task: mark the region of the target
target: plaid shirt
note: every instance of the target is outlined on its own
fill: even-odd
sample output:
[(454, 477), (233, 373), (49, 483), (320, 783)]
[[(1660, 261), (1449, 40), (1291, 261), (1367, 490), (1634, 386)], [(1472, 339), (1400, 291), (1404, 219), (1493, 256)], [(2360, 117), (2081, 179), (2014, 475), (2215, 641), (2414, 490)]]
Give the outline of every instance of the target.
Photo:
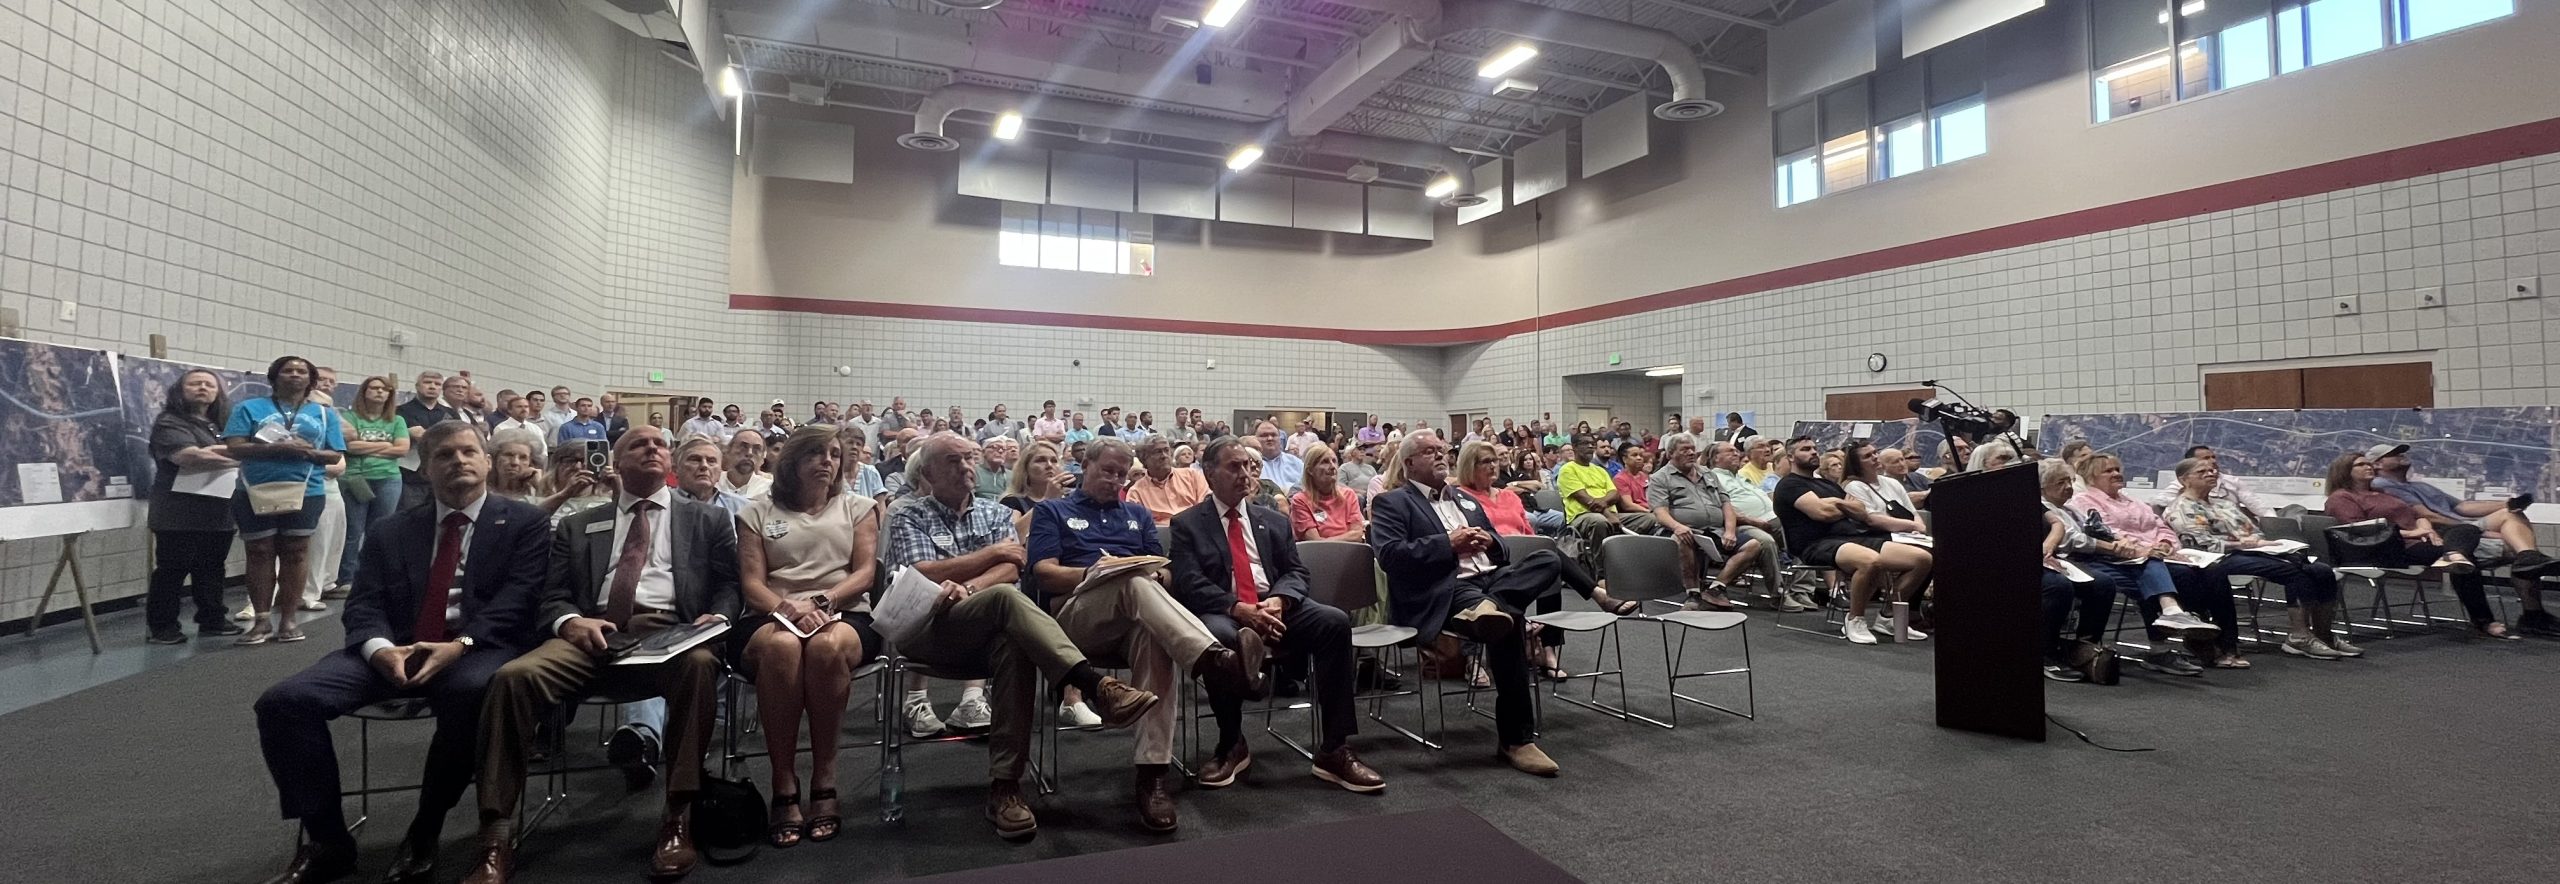
[(971, 499), (965, 511), (955, 512), (930, 496), (903, 498), (891, 507), (888, 529), (889, 561), (892, 566), (911, 566), (920, 562), (944, 560), (970, 554), (989, 545), (1015, 539), (1011, 511), (992, 501)]

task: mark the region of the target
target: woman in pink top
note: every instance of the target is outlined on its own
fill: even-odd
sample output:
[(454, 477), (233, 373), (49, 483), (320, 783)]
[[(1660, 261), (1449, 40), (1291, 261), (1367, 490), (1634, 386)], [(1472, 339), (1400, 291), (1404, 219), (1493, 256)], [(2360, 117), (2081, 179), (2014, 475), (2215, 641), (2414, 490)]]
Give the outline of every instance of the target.
[[(2078, 467), (2086, 488), (2071, 497), (2065, 507), (2091, 524), (2086, 527), (2093, 537), (2119, 539), (2141, 544), (2150, 558), (2163, 559), (2177, 592), (2144, 600), (2146, 609), (2156, 602), (2159, 610), (2151, 625), (2155, 639), (2167, 632), (2179, 633), (2193, 656), (2221, 668), (2243, 668), (2237, 649), (2236, 607), (2228, 581), (2207, 579), (2201, 570), (2168, 558), (2181, 547), (2176, 532), (2158, 517), (2149, 504), (2122, 494), (2125, 484), (2122, 463), (2115, 455), (2093, 454)], [(2170, 650), (2149, 655), (2137, 661), (2145, 668), (2177, 675), (2200, 676), (2203, 668)], [(2210, 624), (2183, 609), (2182, 603), (2200, 605), (2210, 620)]]
[(1366, 542), (1366, 523), (1356, 493), (1339, 485), (1340, 460), (1331, 447), (1320, 443), (1307, 447), (1302, 457), (1305, 462), (1301, 489), (1291, 495), (1288, 502), (1292, 530), (1300, 541), (1334, 540), (1352, 542)]

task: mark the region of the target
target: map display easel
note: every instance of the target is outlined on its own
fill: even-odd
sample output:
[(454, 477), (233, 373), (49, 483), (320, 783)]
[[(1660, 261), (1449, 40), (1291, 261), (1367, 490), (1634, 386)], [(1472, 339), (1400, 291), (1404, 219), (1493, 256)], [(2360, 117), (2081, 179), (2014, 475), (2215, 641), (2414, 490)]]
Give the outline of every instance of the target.
[(31, 618), (28, 633), (33, 635), (67, 572), (95, 654), (102, 649), (89, 592), (78, 561), (78, 538), (86, 532), (131, 526), (135, 488), (114, 354), (105, 351), (16, 340), (0, 340), (0, 543), (48, 537), (59, 538), (60, 549), (53, 572)]

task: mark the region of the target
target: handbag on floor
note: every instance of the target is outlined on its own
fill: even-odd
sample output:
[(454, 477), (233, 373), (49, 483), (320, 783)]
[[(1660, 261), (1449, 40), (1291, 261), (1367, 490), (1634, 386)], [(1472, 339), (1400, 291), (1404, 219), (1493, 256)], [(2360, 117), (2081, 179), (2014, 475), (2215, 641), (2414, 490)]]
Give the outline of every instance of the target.
[(2381, 565), (2382, 549), (2385, 544), (2398, 541), (2398, 532), (2389, 521), (2379, 518), (2342, 524), (2323, 529), (2332, 553), (2341, 565)]
[(692, 827), (704, 857), (716, 865), (729, 865), (751, 859), (767, 838), (769, 822), (766, 799), (749, 777), (732, 780), (715, 777), (707, 771), (702, 774), (692, 810)]
[(2120, 658), (2114, 651), (2096, 643), (2083, 640), (2075, 640), (2069, 649), (2067, 659), (2070, 666), (2079, 671), (2092, 683), (2102, 685), (2117, 685), (2120, 680)]

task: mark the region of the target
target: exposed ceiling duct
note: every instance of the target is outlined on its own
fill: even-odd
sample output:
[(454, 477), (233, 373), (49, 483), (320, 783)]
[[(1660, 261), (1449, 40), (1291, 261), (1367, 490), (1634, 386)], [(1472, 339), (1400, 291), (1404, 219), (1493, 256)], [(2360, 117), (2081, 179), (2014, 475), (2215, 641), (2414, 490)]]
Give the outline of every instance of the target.
[[(1277, 124), (1233, 121), (971, 85), (951, 85), (927, 95), (915, 114), (913, 131), (897, 138), (899, 145), (915, 150), (946, 151), (958, 149), (959, 141), (943, 132), (946, 121), (956, 112), (969, 111), (992, 116), (1015, 111), (1028, 118), (1092, 128), (1126, 130), (1236, 146), (1274, 141), (1282, 134)], [(1328, 132), (1294, 144), (1316, 153), (1429, 169), (1454, 180), (1457, 186), (1441, 204), (1456, 207), (1480, 206), (1486, 199), (1478, 194), (1470, 167), (1448, 148), (1430, 144)]]
[(1674, 33), (1615, 20), (1512, 0), (1331, 0), (1347, 6), (1396, 14), (1411, 21), (1412, 37), (1402, 42), (1369, 47), (1339, 63), (1320, 77), (1315, 82), (1316, 94), (1291, 101), (1291, 131), (1301, 129), (1300, 108), (1353, 107), (1380, 84), (1421, 63), (1410, 51), (1394, 52), (1409, 46), (1434, 44), (1449, 36), (1474, 31), (1486, 31), (1655, 62), (1664, 70), (1672, 87), (1671, 99), (1651, 109), (1656, 117), (1670, 121), (1699, 120), (1722, 113), (1724, 106), (1705, 97), (1705, 68), (1683, 40)]

